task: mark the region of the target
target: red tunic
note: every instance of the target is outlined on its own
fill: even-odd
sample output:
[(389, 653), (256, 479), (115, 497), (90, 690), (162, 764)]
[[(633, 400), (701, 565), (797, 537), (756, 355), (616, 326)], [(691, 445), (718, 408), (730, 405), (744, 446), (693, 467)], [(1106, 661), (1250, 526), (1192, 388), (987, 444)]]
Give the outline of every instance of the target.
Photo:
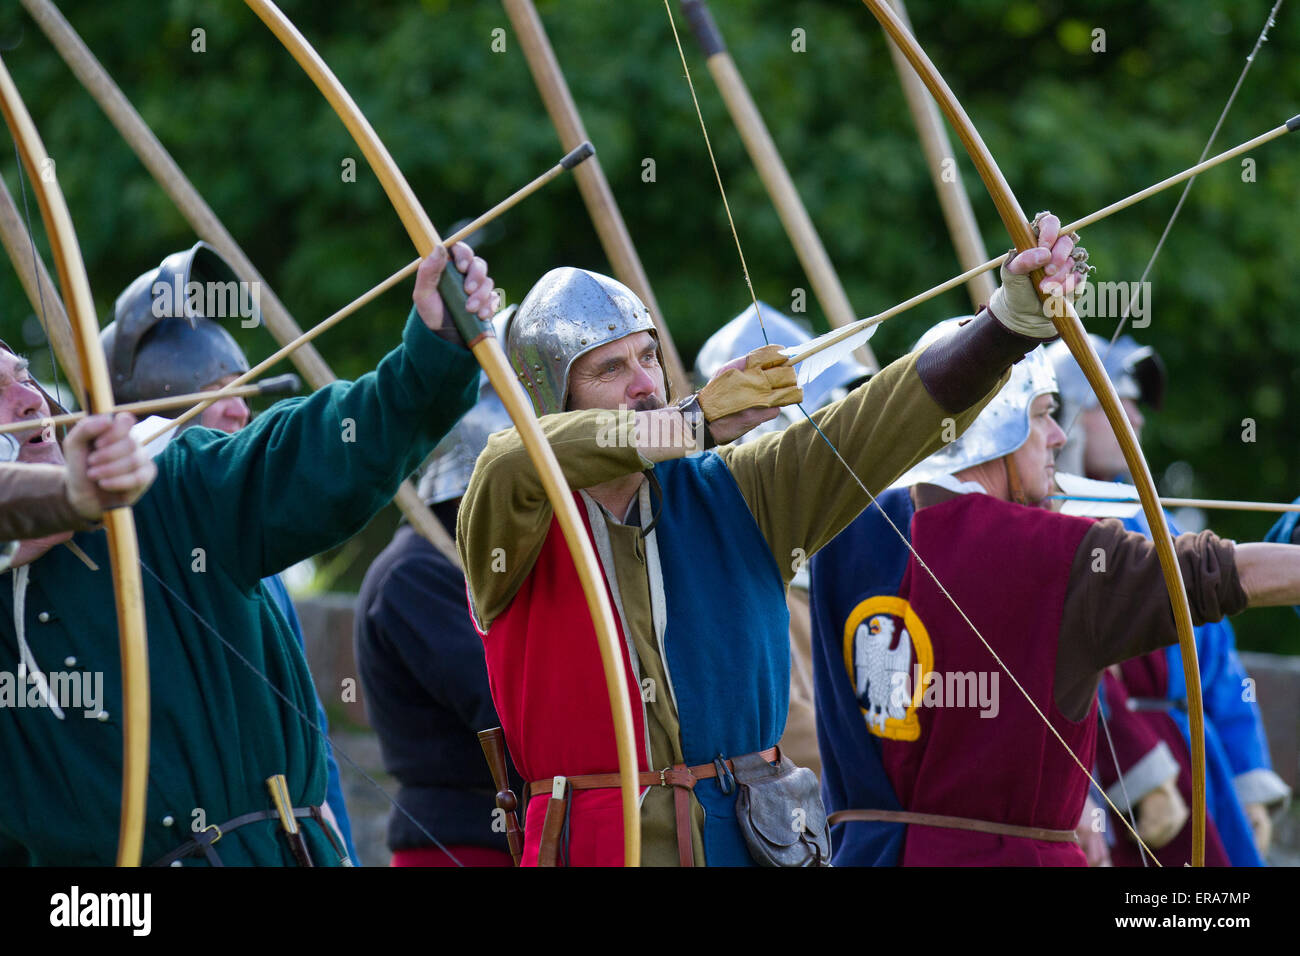
[[(491, 692), (511, 754), (524, 780), (532, 782), (557, 775), (579, 775), (616, 772), (618, 761), (610, 707), (594, 629), (578, 574), (557, 519), (552, 518), (550, 529), (532, 571), (506, 609), (483, 636)], [(622, 799), (618, 788), (573, 791), (570, 813), (569, 864), (576, 866), (620, 866), (623, 862)], [(633, 710), (638, 769), (649, 770), (645, 746), (645, 718), (622, 630), (616, 614), (616, 626)], [(535, 796), (526, 807), (523, 865), (536, 865), (548, 792)], [(586, 527), (585, 507), (578, 507)]]
[[(912, 557), (898, 591), (924, 625), (933, 648), (933, 670), (941, 675), (983, 672), (990, 691), (996, 687), (996, 716), (982, 717), (978, 706), (919, 706), (920, 734), (916, 740), (883, 739), (881, 755), (903, 810), (1071, 831), (1079, 822), (1088, 786), (1086, 777), (948, 599)], [(1084, 719), (1072, 722), (1056, 708), (1054, 692), (1057, 650), (1063, 604), (1076, 551), (1092, 522), (1010, 504), (983, 494), (967, 494), (917, 511), (911, 526), (913, 545), (1074, 752), (1091, 768), (1096, 734), (1095, 702)], [(909, 825), (902, 865), (1086, 866), (1084, 854), (1076, 844), (1046, 842), (966, 831)]]

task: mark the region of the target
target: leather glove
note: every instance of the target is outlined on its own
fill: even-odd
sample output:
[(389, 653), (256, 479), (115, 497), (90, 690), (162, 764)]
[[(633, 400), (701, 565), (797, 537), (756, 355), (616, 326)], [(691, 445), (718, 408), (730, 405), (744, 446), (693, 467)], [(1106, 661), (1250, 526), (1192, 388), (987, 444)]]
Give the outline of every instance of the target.
[[(1000, 268), (1001, 284), (991, 297), (988, 306), (996, 318), (1009, 330), (1034, 338), (1049, 339), (1058, 335), (1048, 310), (1053, 298), (1041, 302), (1030, 275), (1017, 275), (1010, 272), (1006, 266), (1015, 256), (1014, 249)], [(1078, 244), (1078, 233), (1065, 234), (1075, 243), (1069, 254), (1069, 273), (1047, 277), (1047, 281), (1071, 286), (1064, 294), (1072, 304), (1082, 292), (1094, 267), (1088, 266), (1088, 251)], [(1048, 213), (1039, 212), (1031, 225), (1034, 233), (1038, 237), (1040, 220)], [(1074, 283), (1066, 282), (1072, 274)]]
[(1153, 849), (1159, 849), (1169, 844), (1181, 830), (1189, 818), (1190, 812), (1177, 787), (1176, 777), (1172, 777), (1163, 784), (1140, 799), (1137, 805), (1137, 831), (1143, 842)]
[(796, 371), (781, 352), (781, 346), (766, 345), (747, 354), (745, 367), (729, 369), (711, 379), (698, 393), (699, 405), (709, 423), (751, 408), (771, 408), (795, 404), (802, 401), (803, 393), (797, 382)]

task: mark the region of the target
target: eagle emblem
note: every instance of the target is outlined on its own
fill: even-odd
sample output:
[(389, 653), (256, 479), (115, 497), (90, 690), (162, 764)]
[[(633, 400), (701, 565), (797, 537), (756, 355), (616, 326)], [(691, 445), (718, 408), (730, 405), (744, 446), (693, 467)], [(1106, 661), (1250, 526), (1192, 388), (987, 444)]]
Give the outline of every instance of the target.
[(914, 673), (927, 674), (933, 668), (933, 653), (927, 630), (905, 599), (891, 595), (878, 595), (860, 602), (846, 620), (844, 632), (844, 655), (846, 668), (869, 731), (879, 737), (907, 741), (919, 739), (920, 723), (917, 713), (921, 692), (920, 682), (912, 679)]

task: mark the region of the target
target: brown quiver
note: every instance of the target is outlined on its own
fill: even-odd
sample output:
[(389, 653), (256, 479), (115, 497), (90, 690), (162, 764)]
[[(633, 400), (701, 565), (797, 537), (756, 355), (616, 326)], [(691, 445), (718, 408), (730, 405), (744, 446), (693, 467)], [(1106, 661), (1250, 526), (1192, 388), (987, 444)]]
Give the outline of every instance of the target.
[(495, 797), (496, 807), (504, 813), (508, 847), (515, 865), (520, 866), (522, 851), (522, 834), (517, 815), (518, 799), (509, 786), (506, 759), (506, 747), (502, 728), (498, 726), (478, 732), (478, 737), (487, 761), (497, 792)]

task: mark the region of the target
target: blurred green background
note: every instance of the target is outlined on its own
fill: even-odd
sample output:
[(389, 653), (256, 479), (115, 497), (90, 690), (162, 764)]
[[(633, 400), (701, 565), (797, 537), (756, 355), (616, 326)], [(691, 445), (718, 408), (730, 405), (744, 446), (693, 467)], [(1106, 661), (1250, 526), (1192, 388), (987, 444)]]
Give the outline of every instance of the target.
[[(379, 186), (335, 115), (267, 29), (237, 0), (66, 0), (58, 4), (303, 326), (313, 324), (411, 259), (411, 246)], [(1074, 219), (1195, 162), (1273, 2), (952, 0), (910, 6), (916, 32), (982, 133), (1028, 213), (1044, 207)], [(1152, 323), (1137, 336), (1160, 351), (1173, 377), (1166, 408), (1149, 417), (1144, 446), (1157, 478), (1180, 475), (1167, 494), (1287, 501), (1300, 492), (1299, 427), (1291, 397), (1300, 387), (1300, 327), (1288, 298), (1300, 261), (1294, 218), (1300, 186), (1300, 153), (1285, 139), (1256, 151), (1253, 183), (1235, 162), (1199, 178), (1153, 272)], [(714, 13), (859, 313), (874, 313), (959, 271), (882, 34), (865, 8), (853, 0), (714, 0)], [(375, 126), (441, 230), (476, 215), (551, 165), (562, 153), (504, 11), (491, 0), (284, 0), (282, 6), (332, 66)], [(684, 360), (690, 363), (706, 335), (745, 307), (748, 294), (662, 3), (570, 0), (537, 4)], [(106, 323), (115, 296), (129, 281), (196, 237), (16, 2), (0, 8), (0, 49), (53, 156), (78, 232), (99, 313)], [(610, 271), (572, 181), (564, 178), (518, 207), (479, 240), (499, 285), (517, 302), (542, 272), (563, 263)], [(787, 311), (793, 289), (808, 285), (689, 34), (683, 37), (756, 292)], [(1219, 150), (1255, 136), (1300, 111), (1300, 11), (1284, 8), (1215, 144)], [(1178, 197), (1175, 189), (1090, 229), (1084, 237), (1100, 280), (1136, 281)], [(410, 285), (392, 292), (320, 339), (320, 351), (342, 377), (363, 373), (397, 342)], [(39, 375), (51, 377), (43, 336), (10, 266), (0, 267), (0, 338), (27, 347)], [(959, 291), (884, 325), (872, 343), (882, 360), (895, 358), (934, 320), (970, 310)], [(1300, 624), (1289, 610), (1253, 611), (1236, 621), (1242, 647), (1300, 654)], [(336, 587), (353, 588), (397, 521), (392, 508), (334, 563)], [(1008, 246), (994, 210), (963, 154), (959, 161), (990, 251)], [(1239, 540), (1260, 539), (1273, 520), (1265, 514), (1214, 513), (1212, 527)], [(267, 332), (235, 330), (254, 361), (275, 348)], [(0, 168), (15, 198), (21, 192), (12, 155)], [(1242, 442), (1242, 420), (1257, 422), (1257, 441)], [(356, 182), (343, 182), (342, 163), (357, 159)], [(794, 29), (805, 30), (806, 52), (791, 50)], [(1105, 30), (1106, 52), (1089, 49), (1097, 28)], [(819, 330), (825, 321), (810, 295), (808, 316)], [(506, 51), (491, 50), (495, 29), (505, 29)], [(655, 182), (641, 180), (645, 158), (655, 160)], [(1098, 319), (1089, 328), (1109, 336), (1115, 321)], [(205, 53), (191, 50), (195, 29), (204, 30)]]

